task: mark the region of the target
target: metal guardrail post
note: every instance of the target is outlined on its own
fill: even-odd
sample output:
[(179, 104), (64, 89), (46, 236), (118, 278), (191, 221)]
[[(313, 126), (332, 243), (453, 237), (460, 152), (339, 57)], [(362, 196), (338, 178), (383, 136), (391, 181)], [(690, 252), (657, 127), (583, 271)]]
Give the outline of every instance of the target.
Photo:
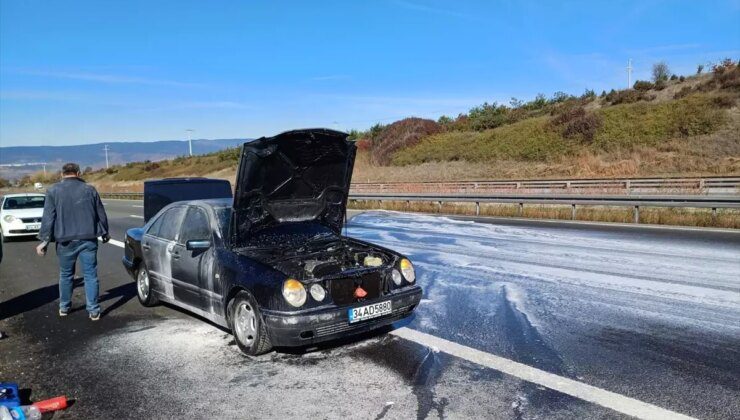
[(518, 216), (521, 217), (523, 216), (523, 211), (524, 203), (520, 202), (518, 206)]
[(576, 220), (576, 204), (572, 204), (571, 213), (571, 220)]
[(480, 202), (476, 202), (475, 205), (476, 203), (476, 216), (479, 216), (480, 214)]
[(717, 209), (718, 208), (714, 207), (711, 209), (712, 221), (712, 225), (716, 225), (717, 223)]
[(635, 224), (639, 224), (640, 222), (640, 212), (639, 207), (641, 206), (636, 205), (634, 206), (633, 215), (633, 221)]

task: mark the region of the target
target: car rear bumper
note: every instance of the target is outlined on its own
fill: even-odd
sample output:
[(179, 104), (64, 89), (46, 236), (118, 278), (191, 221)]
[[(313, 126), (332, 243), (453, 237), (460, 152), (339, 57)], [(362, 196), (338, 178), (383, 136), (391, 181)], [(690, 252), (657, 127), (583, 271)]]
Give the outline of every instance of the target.
[[(414, 286), (410, 289), (397, 292), (372, 300), (345, 307), (290, 313), (263, 310), (262, 315), (270, 336), (273, 346), (292, 347), (309, 345), (370, 331), (387, 325), (409, 316), (421, 300), (422, 290), (419, 286)], [(353, 307), (362, 306), (388, 300), (392, 301), (392, 312), (386, 316), (350, 324), (348, 310)]]

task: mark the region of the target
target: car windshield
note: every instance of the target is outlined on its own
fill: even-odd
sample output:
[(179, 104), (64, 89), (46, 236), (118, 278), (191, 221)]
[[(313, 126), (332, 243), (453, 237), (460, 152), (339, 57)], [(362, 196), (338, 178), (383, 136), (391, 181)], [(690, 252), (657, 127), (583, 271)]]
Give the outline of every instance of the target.
[(226, 232), (230, 221), (231, 213), (231, 207), (215, 207), (214, 210), (217, 217), (218, 224), (221, 232)]
[(3, 209), (7, 210), (18, 209), (26, 209), (43, 208), (45, 201), (45, 196), (21, 196), (17, 197), (7, 197), (3, 204)]

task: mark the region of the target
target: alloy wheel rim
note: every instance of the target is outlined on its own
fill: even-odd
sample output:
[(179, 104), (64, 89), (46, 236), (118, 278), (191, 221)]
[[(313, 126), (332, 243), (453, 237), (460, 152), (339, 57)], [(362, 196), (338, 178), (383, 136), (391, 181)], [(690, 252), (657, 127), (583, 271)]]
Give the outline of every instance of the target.
[(139, 296), (144, 300), (148, 299), (149, 289), (149, 282), (148, 275), (145, 270), (141, 270), (139, 274), (138, 282), (138, 288)]
[(249, 347), (254, 343), (256, 334), (256, 319), (254, 311), (250, 304), (244, 302), (240, 303), (235, 312), (235, 316), (234, 323), (237, 337), (245, 346)]

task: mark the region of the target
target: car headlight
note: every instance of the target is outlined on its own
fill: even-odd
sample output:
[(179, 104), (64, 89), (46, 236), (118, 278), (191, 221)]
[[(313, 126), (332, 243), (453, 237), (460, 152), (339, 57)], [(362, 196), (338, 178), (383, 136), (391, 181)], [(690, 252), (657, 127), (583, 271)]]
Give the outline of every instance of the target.
[(400, 286), (401, 285), (402, 279), (401, 273), (396, 269), (393, 269), (391, 273), (392, 282), (398, 286)]
[(313, 284), (310, 288), (310, 293), (313, 299), (319, 302), (323, 301), (326, 296), (326, 290), (319, 284)]
[(12, 215), (7, 215), (3, 218), (6, 222), (11, 223), (16, 220), (16, 219), (17, 218)]
[(400, 268), (404, 278), (410, 283), (413, 283), (415, 280), (415, 272), (413, 266), (409, 260), (404, 258), (400, 262)]
[(307, 295), (306, 291), (302, 283), (297, 280), (293, 279), (287, 279), (283, 285), (282, 293), (284, 297), (288, 303), (295, 307), (299, 307), (303, 305), (306, 301)]

